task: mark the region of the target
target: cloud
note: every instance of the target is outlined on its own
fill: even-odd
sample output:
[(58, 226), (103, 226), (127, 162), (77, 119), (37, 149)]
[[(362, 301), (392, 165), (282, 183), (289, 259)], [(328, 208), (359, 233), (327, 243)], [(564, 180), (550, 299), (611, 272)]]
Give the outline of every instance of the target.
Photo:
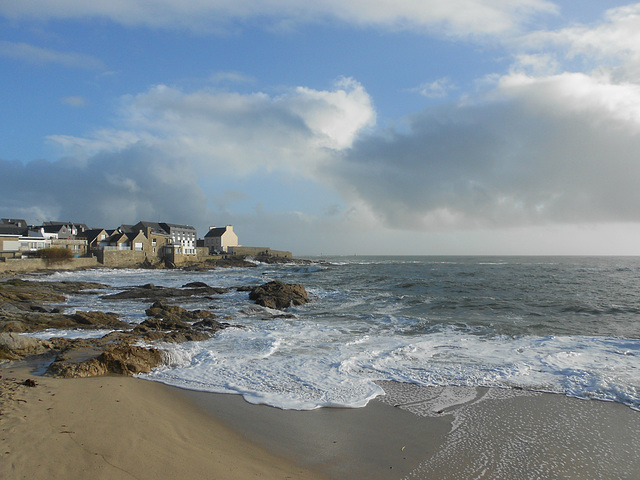
[(640, 194), (635, 179), (640, 178), (640, 162), (636, 159), (640, 146), (640, 86), (611, 84), (608, 79), (579, 74), (562, 74), (539, 78), (513, 74), (502, 78), (496, 89), (482, 100), (447, 105), (425, 110), (411, 118), (407, 131), (388, 130), (360, 140), (345, 154), (342, 162), (334, 164), (333, 177), (349, 197), (366, 203), (384, 224), (398, 228), (420, 230), (456, 228), (472, 228), (611, 221), (640, 221)]
[(359, 83), (352, 79), (339, 79), (332, 90), (321, 91), (299, 86), (280, 96), (273, 97), (263, 93), (246, 94), (206, 91), (185, 92), (163, 85), (156, 86), (144, 93), (123, 98), (122, 117), (119, 121), (125, 128), (119, 131), (104, 129), (84, 138), (65, 136), (50, 136), (48, 140), (57, 142), (75, 156), (80, 156), (82, 151), (93, 153), (103, 150), (115, 150), (138, 143), (160, 148), (178, 158), (188, 158), (197, 163), (201, 171), (240, 175), (252, 172), (277, 170), (312, 176), (318, 165), (328, 159), (327, 151), (349, 147), (361, 131), (375, 122), (375, 112), (370, 97)]
[(432, 82), (428, 82), (424, 83), (417, 87), (410, 90), (412, 92), (416, 92), (425, 97), (430, 98), (442, 98), (447, 96), (452, 89), (453, 91), (456, 87), (449, 79), (445, 77)]
[(233, 83), (237, 84), (242, 83), (255, 83), (255, 78), (243, 74), (239, 72), (231, 71), (221, 71), (213, 73), (210, 77), (210, 81), (217, 84), (220, 83)]
[(464, 36), (480, 34), (496, 34), (516, 30), (536, 15), (556, 13), (558, 8), (551, 2), (544, 0), (503, 0), (499, 2), (488, 0), (461, 0), (454, 2), (444, 2), (437, 0), (327, 0), (320, 2), (309, 2), (305, 0), (272, 0), (268, 1), (246, 0), (195, 0), (188, 2), (169, 0), (151, 3), (141, 0), (110, 2), (87, 2), (83, 0), (32, 0), (28, 2), (3, 2), (0, 6), (0, 14), (12, 18), (65, 19), (92, 18), (106, 18), (123, 25), (143, 25), (155, 28), (183, 28), (199, 31), (209, 31), (224, 28), (232, 21), (259, 20), (275, 26), (335, 20), (359, 25), (398, 29), (438, 29), (457, 36)]
[(640, 75), (640, 2), (606, 11), (601, 23), (596, 25), (577, 25), (553, 31), (537, 31), (524, 36), (517, 42), (518, 47), (524, 50), (554, 52), (558, 58), (562, 58), (569, 68), (581, 68), (585, 71), (592, 70), (607, 71), (620, 81), (637, 81)]
[[(205, 90), (187, 92), (161, 85), (141, 94), (122, 98), (121, 117), (115, 120), (122, 128), (98, 130), (85, 137), (50, 135), (47, 140), (61, 149), (62, 158), (56, 161), (0, 162), (5, 188), (0, 190), (0, 203), (6, 211), (24, 211), (40, 205), (42, 218), (69, 218), (105, 226), (113, 226), (142, 219), (158, 219), (201, 226), (211, 222), (210, 206), (233, 209), (235, 202), (247, 203), (261, 196), (261, 183), (283, 185), (283, 190), (275, 193), (286, 199), (286, 179), (315, 178), (320, 168), (332, 161), (332, 152), (350, 147), (362, 130), (373, 124), (376, 115), (371, 100), (362, 86), (352, 79), (339, 79), (331, 90), (315, 90), (304, 87), (294, 88), (278, 97), (260, 93), (246, 95)], [(252, 182), (250, 191), (239, 190), (234, 178)], [(279, 199), (294, 211), (296, 207), (290, 202)], [(236, 194), (230, 195), (222, 193), (236, 189)]]
[(4, 41), (0, 41), (0, 55), (39, 65), (50, 64), (58, 64), (66, 67), (79, 68), (90, 70), (101, 70), (105, 68), (104, 62), (92, 56), (84, 54), (72, 52), (61, 52), (50, 49), (35, 46), (25, 43)]
[(133, 145), (121, 151), (103, 153), (93, 157), (87, 168), (79, 168), (75, 161), (64, 159), (54, 162), (36, 160), (26, 163), (0, 160), (3, 176), (3, 187), (0, 197), (4, 211), (31, 212), (28, 216), (34, 220), (71, 219), (98, 226), (113, 227), (135, 219), (156, 219), (160, 212), (167, 221), (193, 221), (206, 203), (206, 196), (196, 182), (197, 177), (188, 164), (181, 164), (161, 151)]
[(87, 99), (81, 96), (68, 96), (70, 97), (65, 97), (60, 100), (67, 105), (74, 107), (83, 107), (87, 105)]

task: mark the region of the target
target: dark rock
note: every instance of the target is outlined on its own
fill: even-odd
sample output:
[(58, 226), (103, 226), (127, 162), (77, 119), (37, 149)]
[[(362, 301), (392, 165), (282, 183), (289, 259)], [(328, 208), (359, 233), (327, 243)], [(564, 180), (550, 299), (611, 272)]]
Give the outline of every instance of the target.
[(192, 282), (182, 286), (182, 288), (207, 288), (209, 287), (206, 283), (202, 282)]
[(266, 284), (253, 288), (250, 293), (249, 298), (262, 306), (275, 309), (284, 309), (292, 306), (299, 305), (309, 302), (307, 293), (303, 285), (299, 284), (288, 284), (278, 281), (273, 281)]
[(212, 295), (217, 295), (226, 293), (229, 289), (223, 288), (210, 287), (206, 285), (194, 287), (173, 288), (157, 286), (150, 284), (141, 286), (133, 287), (121, 292), (101, 297), (106, 300), (136, 299), (149, 300), (153, 301), (173, 298), (206, 297)]

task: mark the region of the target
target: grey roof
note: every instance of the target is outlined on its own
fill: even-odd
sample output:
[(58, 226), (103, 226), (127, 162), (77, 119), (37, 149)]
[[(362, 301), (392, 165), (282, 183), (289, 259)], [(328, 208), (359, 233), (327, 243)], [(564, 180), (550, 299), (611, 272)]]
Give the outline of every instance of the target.
[(139, 221), (136, 225), (132, 226), (132, 230), (140, 230), (144, 229), (151, 228), (151, 232), (155, 234), (164, 234), (165, 236), (169, 232), (165, 230), (160, 223), (155, 222)]
[(164, 229), (165, 231), (170, 232), (173, 228), (189, 230), (193, 230), (195, 233), (196, 229), (193, 227), (188, 225), (184, 225), (168, 223), (160, 223), (160, 224)]
[(80, 238), (84, 238), (90, 243), (95, 240), (96, 240), (100, 233), (104, 231), (105, 233), (107, 232), (103, 229), (88, 229), (90, 230), (86, 230), (80, 234), (78, 234), (79, 239)]
[(26, 220), (22, 219), (15, 219), (3, 218), (1, 219), (0, 220), (0, 224), (9, 225), (13, 225), (19, 227), (26, 228), (27, 224)]
[(7, 235), (18, 235), (22, 236), (26, 234), (27, 233), (27, 229), (25, 228), (21, 228), (17, 226), (8, 224), (0, 224), (0, 234)]
[(220, 237), (227, 231), (227, 227), (223, 227), (219, 227), (210, 229), (208, 233), (205, 236), (205, 238), (211, 238)]

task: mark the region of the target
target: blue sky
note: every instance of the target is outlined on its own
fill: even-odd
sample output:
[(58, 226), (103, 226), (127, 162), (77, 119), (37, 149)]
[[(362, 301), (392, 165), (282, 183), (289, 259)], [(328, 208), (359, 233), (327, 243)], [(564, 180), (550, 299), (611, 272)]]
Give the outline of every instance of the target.
[(2, 81), (0, 119), (0, 215), (29, 221), (70, 220), (107, 228), (142, 220), (192, 224), (203, 236), (209, 225), (233, 224), (243, 244), (293, 250), (297, 254), (640, 254), (640, 46), (640, 4), (617, 2), (557, 2), (541, 0), (461, 0), (455, 3), (432, 0), (329, 0), (318, 5), (296, 0), (213, 0), (93, 3), (80, 0), (35, 0), (0, 3), (0, 69)]

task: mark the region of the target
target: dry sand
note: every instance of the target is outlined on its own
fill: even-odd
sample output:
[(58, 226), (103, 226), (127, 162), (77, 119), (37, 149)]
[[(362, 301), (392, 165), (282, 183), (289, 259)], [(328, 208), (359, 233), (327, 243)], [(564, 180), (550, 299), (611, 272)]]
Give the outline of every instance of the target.
[[(290, 411), (247, 404), (240, 396), (190, 392), (139, 379), (115, 377), (64, 380), (30, 376), (28, 369), (13, 367), (0, 369), (0, 428), (0, 479), (59, 479), (104, 478), (115, 479), (309, 479), (316, 478), (386, 480), (404, 479), (455, 480), (472, 478), (493, 479), (640, 479), (640, 413), (620, 404), (575, 399), (560, 395), (469, 387), (423, 387), (385, 381), (382, 385), (388, 394), (360, 409), (321, 409), (308, 412)], [(22, 385), (27, 376), (39, 383), (35, 388)]]
[[(317, 479), (321, 477), (298, 467), (293, 463), (270, 453), (243, 438), (188, 402), (177, 390), (160, 384), (126, 377), (101, 377), (65, 380), (31, 376), (26, 368), (0, 368), (0, 478), (5, 479), (222, 479)], [(22, 384), (26, 378), (34, 379), (38, 385), (32, 388)]]

